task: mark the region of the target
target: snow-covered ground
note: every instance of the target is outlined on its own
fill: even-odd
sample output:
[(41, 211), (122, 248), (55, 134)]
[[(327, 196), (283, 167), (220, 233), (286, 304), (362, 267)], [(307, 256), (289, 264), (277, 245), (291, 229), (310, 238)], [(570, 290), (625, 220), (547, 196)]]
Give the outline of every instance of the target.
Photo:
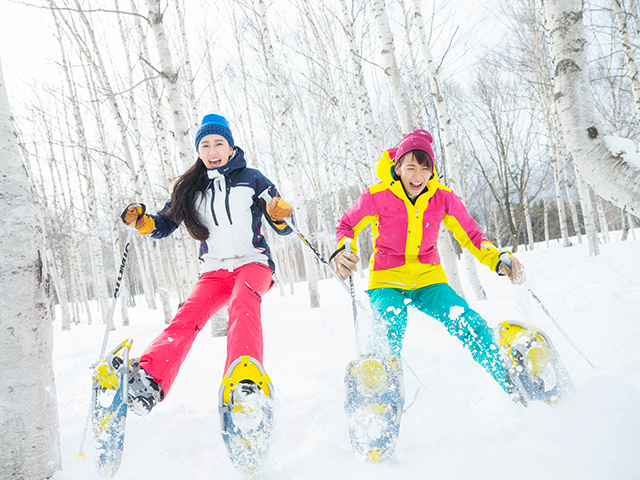
[[(356, 354), (350, 299), (334, 279), (321, 281), (321, 309), (309, 309), (306, 285), (296, 285), (296, 295), (280, 296), (276, 287), (264, 298), (265, 366), (276, 387), (276, 422), (269, 459), (254, 479), (468, 479), (640, 479), (640, 239), (601, 245), (602, 255), (589, 258), (586, 246), (542, 248), (517, 254), (527, 269), (528, 284), (597, 369), (593, 368), (572, 348), (524, 288), (515, 286), (479, 265), (479, 272), (489, 300), (469, 302), (493, 326), (502, 320), (515, 319), (535, 324), (551, 336), (575, 383), (575, 392), (560, 405), (532, 404), (528, 409), (512, 402), (437, 321), (411, 311), (403, 357), (425, 385), (404, 417), (394, 459), (376, 466), (356, 459), (351, 449), (343, 409), (343, 378), (346, 365)], [(197, 340), (167, 399), (145, 418), (129, 415), (124, 456), (117, 478), (141, 480), (234, 479), (243, 477), (230, 464), (220, 435), (216, 399), (225, 356), (225, 338), (212, 338), (207, 327)], [(63, 470), (54, 476), (55, 480), (96, 478), (91, 460), (74, 458), (80, 444), (90, 397), (90, 366), (101, 349), (103, 326), (78, 326), (64, 333), (56, 322), (54, 358), (61, 431)], [(134, 337), (133, 355), (138, 355), (163, 327), (161, 313), (138, 307), (130, 313), (132, 326), (111, 332), (110, 346), (127, 337)], [(415, 377), (405, 372), (407, 398), (411, 400), (419, 385)], [(356, 285), (363, 302), (366, 278), (356, 278)]]

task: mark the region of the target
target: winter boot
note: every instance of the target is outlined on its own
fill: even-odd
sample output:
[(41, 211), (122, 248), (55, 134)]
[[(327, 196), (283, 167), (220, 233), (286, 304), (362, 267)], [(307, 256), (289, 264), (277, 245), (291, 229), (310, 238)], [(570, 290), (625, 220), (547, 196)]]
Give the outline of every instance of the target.
[(136, 414), (142, 416), (148, 414), (157, 403), (165, 397), (161, 387), (150, 374), (147, 373), (139, 364), (139, 359), (134, 359), (130, 362), (129, 373), (128, 398), (129, 408)]

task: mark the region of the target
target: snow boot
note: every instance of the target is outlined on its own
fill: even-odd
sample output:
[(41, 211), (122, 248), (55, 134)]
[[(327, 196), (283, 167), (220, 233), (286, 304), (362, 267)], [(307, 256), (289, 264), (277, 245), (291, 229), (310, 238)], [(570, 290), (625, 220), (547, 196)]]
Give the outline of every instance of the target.
[(348, 364), (345, 377), (346, 398), (344, 407), (347, 417), (350, 436), (354, 451), (369, 462), (378, 463), (392, 456), (397, 441), (404, 404), (404, 390), (402, 365), (400, 357), (396, 355), (386, 357), (381, 354), (362, 355)]
[(511, 321), (505, 321), (500, 324), (496, 332), (497, 341), (507, 368), (507, 372), (510, 394), (514, 400), (526, 406), (531, 400), (539, 400), (551, 405), (557, 403), (563, 394), (571, 388), (571, 380), (554, 347), (546, 334), (540, 330), (519, 322)]
[(139, 359), (135, 358), (130, 362), (129, 373), (128, 400), (129, 408), (136, 414), (140, 416), (147, 415), (159, 401), (163, 399), (164, 395), (161, 387), (150, 374), (149, 374), (139, 365)]

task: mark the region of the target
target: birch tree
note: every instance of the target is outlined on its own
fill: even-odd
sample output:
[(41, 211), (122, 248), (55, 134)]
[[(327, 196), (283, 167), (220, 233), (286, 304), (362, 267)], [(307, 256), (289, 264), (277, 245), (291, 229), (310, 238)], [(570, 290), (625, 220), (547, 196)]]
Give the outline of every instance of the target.
[[(440, 87), (440, 79), (428, 42), (419, 1), (413, 0), (414, 19), (418, 32), (418, 41), (427, 66), (430, 88), (438, 119), (438, 123), (444, 147), (445, 162), (451, 187), (464, 200), (462, 184), (455, 152), (451, 123), (444, 96)], [(464, 249), (463, 254), (468, 276), (473, 290), (478, 300), (483, 300), (487, 298), (478, 276), (475, 262), (470, 252)]]
[(53, 371), (52, 350), (53, 344), (52, 322), (45, 289), (47, 278), (44, 262), (43, 231), (25, 169), (21, 161), (0, 62), (0, 346), (0, 438), (0, 476), (4, 479), (43, 479), (51, 477), (61, 466), (57, 404)]
[(189, 116), (185, 112), (185, 108), (180, 87), (180, 75), (174, 67), (174, 62), (164, 24), (164, 14), (161, 9), (160, 0), (146, 0), (149, 12), (149, 19), (154, 35), (160, 63), (160, 73), (165, 89), (166, 96), (170, 109), (181, 167), (185, 170), (193, 164), (193, 148), (191, 144)]
[[(274, 53), (264, 0), (256, 0), (256, 11), (260, 27), (260, 37), (266, 70), (274, 95), (276, 113), (280, 135), (282, 136), (282, 147), (287, 164), (293, 166), (296, 170), (295, 175), (299, 181), (293, 181), (295, 203), (295, 207), (298, 213), (297, 218), (302, 230), (308, 231), (308, 219), (307, 208), (301, 188), (300, 181), (302, 174), (294, 152), (292, 129), (290, 124), (291, 120), (288, 114), (289, 111), (282, 86), (285, 78), (279, 71)], [(310, 299), (310, 307), (315, 308), (320, 307), (320, 299), (318, 285), (318, 270), (311, 253), (308, 249), (302, 248)]]
[[(631, 84), (631, 89), (635, 105), (637, 120), (640, 126), (640, 80), (636, 63), (633, 53), (633, 45), (627, 28), (625, 12), (622, 11), (621, 0), (611, 0), (611, 3), (621, 37), (622, 44)], [(631, 0), (632, 3), (636, 0)]]
[[(372, 6), (378, 32), (379, 45), (381, 53), (384, 72), (388, 82), (399, 123), (403, 134), (407, 134), (415, 129), (415, 124), (410, 102), (407, 99), (402, 84), (402, 80), (395, 53), (394, 39), (390, 28), (384, 0), (374, 0)], [(464, 298), (464, 292), (461, 284), (455, 259), (455, 251), (452, 238), (447, 229), (441, 223), (439, 234), (439, 241), (442, 245), (439, 251), (442, 256), (443, 266), (447, 274), (449, 282), (456, 292)]]
[(623, 157), (613, 155), (607, 148), (604, 142), (602, 130), (597, 119), (590, 82), (586, 48), (587, 44), (583, 22), (583, 2), (579, 0), (542, 0), (544, 19), (554, 65), (554, 84), (556, 106), (565, 143), (577, 168), (584, 179), (598, 194), (621, 208), (625, 207), (636, 215), (640, 215), (640, 170), (625, 161)]

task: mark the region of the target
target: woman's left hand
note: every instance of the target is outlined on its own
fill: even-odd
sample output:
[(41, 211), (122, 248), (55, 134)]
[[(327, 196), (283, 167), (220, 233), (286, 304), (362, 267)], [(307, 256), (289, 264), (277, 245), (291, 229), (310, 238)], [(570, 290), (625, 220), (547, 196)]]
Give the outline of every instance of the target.
[(510, 267), (507, 263), (507, 261), (501, 260), (498, 270), (500, 274), (508, 276), (511, 282), (516, 285), (522, 285), (526, 280), (526, 276), (523, 264), (519, 261), (516, 257), (510, 256), (508, 260), (511, 264)]
[(282, 222), (288, 217), (292, 214), (293, 210), (291, 206), (287, 202), (280, 198), (276, 197), (271, 202), (267, 207), (267, 212), (271, 218), (275, 222)]

